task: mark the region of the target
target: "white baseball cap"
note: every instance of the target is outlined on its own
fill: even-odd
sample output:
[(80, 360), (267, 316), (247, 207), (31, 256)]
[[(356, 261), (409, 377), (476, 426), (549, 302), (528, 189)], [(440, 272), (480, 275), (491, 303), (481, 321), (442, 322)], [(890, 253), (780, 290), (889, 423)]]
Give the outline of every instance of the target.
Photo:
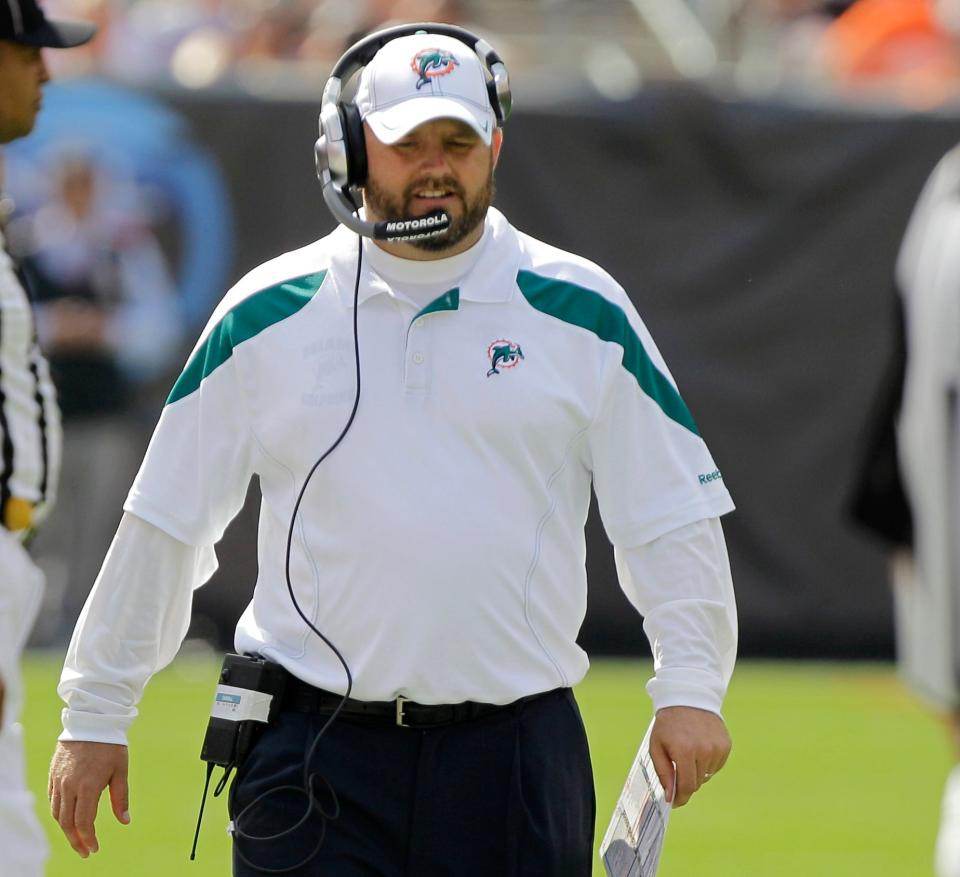
[(375, 136), (385, 144), (395, 143), (416, 127), (428, 121), (441, 118), (456, 119), (470, 125), (488, 146), (497, 120), (488, 95), (484, 65), (470, 46), (454, 38), (438, 34), (420, 33), (392, 40), (382, 47), (362, 71), (355, 99), (361, 118), (369, 124)]

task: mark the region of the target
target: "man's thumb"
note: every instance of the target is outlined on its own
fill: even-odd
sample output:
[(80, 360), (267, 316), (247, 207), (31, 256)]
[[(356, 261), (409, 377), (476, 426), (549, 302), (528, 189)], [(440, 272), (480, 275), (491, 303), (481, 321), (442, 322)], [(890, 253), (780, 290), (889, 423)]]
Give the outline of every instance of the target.
[(129, 798), (127, 778), (125, 773), (117, 771), (112, 777), (109, 785), (109, 789), (112, 809), (117, 820), (124, 824), (129, 824), (130, 820), (129, 809)]
[(651, 742), (650, 749), (651, 760), (665, 794), (665, 799), (668, 803), (672, 803), (675, 782), (674, 778), (675, 766), (663, 747), (655, 742)]

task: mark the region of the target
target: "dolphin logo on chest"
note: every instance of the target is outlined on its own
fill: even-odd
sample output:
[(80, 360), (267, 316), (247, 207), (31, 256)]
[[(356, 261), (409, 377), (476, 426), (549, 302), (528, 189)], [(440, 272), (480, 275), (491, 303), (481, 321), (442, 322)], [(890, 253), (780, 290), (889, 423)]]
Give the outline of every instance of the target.
[(491, 362), (491, 367), (487, 373), (487, 377), (501, 373), (499, 368), (512, 368), (519, 364), (520, 360), (524, 359), (524, 354), (519, 344), (504, 340), (499, 340), (492, 343), (487, 351)]

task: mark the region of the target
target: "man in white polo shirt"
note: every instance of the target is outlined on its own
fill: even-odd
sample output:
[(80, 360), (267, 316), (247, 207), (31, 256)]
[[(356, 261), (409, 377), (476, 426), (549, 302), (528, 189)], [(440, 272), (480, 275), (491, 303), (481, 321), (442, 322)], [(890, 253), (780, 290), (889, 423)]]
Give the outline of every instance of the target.
[[(363, 193), (364, 215), (342, 220), (366, 234), (440, 232), (427, 238), (371, 240), (346, 228), (251, 271), (220, 303), (168, 399), (112, 546), (74, 634), (59, 690), (67, 705), (50, 781), (52, 812), (81, 857), (98, 848), (93, 823), (100, 791), (109, 785), (115, 816), (127, 821), (126, 733), (147, 678), (172, 659), (187, 628), (192, 593), (217, 567), (213, 547), (243, 503), (249, 479), (256, 473), (262, 490), (257, 588), (237, 627), (236, 648), (280, 664), (289, 679), (278, 719), (267, 727), (239, 771), (231, 792), (236, 876), (282, 868), (299, 875), (590, 875), (595, 812), (589, 754), (571, 688), (585, 676), (589, 661), (575, 641), (586, 607), (584, 527), (592, 484), (616, 554), (621, 585), (644, 619), (657, 670), (648, 687), (657, 715), (652, 747), (659, 775), (680, 806), (725, 762), (731, 745), (720, 712), (737, 649), (734, 598), (719, 516), (733, 509), (727, 490), (665, 365), (624, 290), (594, 264), (523, 235), (490, 205), (508, 94), (489, 91), (495, 54), (465, 31), (405, 29), (367, 40), (355, 105), (339, 104), (339, 63), (325, 94), (321, 165), (329, 186), (339, 129), (355, 127), (346, 140), (349, 183)], [(311, 749), (345, 694), (342, 710)]]

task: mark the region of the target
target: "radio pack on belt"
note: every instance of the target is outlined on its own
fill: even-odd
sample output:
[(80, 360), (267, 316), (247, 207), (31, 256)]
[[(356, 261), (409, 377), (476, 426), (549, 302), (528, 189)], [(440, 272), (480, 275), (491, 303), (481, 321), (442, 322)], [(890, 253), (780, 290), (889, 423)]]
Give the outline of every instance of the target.
[(285, 687), (286, 671), (279, 665), (259, 657), (227, 654), (223, 663), (200, 756), (208, 764), (221, 766), (228, 770), (241, 764), (259, 733), (274, 719)]
[(228, 653), (224, 660), (199, 758), (207, 763), (207, 773), (190, 860), (195, 859), (197, 841), (210, 779), (215, 766), (224, 767), (224, 774), (214, 790), (214, 798), (223, 792), (233, 770), (242, 764), (260, 733), (275, 718), (285, 689), (287, 673), (280, 665), (258, 656), (250, 656)]

